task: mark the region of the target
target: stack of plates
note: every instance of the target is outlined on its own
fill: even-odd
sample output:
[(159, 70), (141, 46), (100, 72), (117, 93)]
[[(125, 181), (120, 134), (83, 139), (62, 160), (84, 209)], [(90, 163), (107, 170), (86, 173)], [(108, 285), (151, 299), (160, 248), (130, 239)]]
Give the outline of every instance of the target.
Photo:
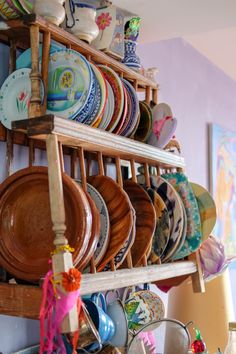
[[(53, 43), (50, 48), (49, 68), (47, 102), (47, 113), (56, 115), (63, 118), (69, 119), (123, 136), (128, 137), (133, 136), (138, 126), (140, 119), (140, 113), (138, 97), (131, 83), (123, 78), (120, 78), (114, 70), (105, 66), (89, 63), (84, 56), (73, 50), (67, 49), (57, 44)], [(8, 77), (3, 84), (0, 93), (0, 107), (2, 123), (10, 130), (12, 120), (19, 120), (28, 118), (28, 110), (31, 93), (31, 85), (29, 76), (31, 65), (31, 49), (28, 49), (17, 58), (17, 70)], [(42, 56), (42, 46), (40, 46), (39, 55), (40, 63)], [(42, 83), (41, 95), (43, 98), (44, 92), (44, 88)]]

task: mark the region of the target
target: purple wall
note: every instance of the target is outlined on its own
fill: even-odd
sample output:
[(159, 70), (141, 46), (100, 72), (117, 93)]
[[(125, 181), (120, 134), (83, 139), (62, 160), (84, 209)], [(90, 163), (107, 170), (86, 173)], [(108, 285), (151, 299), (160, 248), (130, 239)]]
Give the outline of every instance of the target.
[(162, 41), (148, 44), (140, 45), (138, 49), (142, 64), (145, 68), (156, 66), (159, 70), (157, 76), (157, 80), (160, 87), (159, 96), (159, 102), (165, 102), (170, 104), (174, 115), (178, 120), (178, 126), (176, 134), (181, 143), (182, 149), (186, 162), (186, 170), (189, 177), (193, 180), (200, 183), (205, 186), (208, 186), (208, 150), (207, 127), (208, 123), (217, 123), (225, 127), (236, 131), (236, 106), (235, 102), (236, 92), (236, 83), (186, 42), (182, 39), (178, 38), (177, 39)]
[[(140, 45), (138, 49), (143, 68), (156, 67), (160, 70), (157, 76), (157, 81), (159, 85), (159, 102), (165, 102), (170, 104), (174, 115), (178, 120), (178, 127), (176, 133), (177, 138), (181, 142), (182, 153), (185, 158), (186, 164), (186, 173), (192, 181), (202, 184), (204, 186), (209, 187), (208, 131), (208, 123), (215, 123), (236, 132), (236, 82), (227, 75), (196, 50), (189, 44), (181, 38)], [(234, 269), (231, 269), (230, 274), (235, 312), (236, 314), (236, 270), (234, 265)]]

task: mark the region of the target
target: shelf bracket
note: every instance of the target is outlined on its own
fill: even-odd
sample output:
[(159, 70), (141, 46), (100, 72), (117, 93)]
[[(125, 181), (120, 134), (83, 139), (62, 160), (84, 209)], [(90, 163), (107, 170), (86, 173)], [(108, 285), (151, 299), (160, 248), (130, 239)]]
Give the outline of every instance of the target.
[(193, 292), (196, 293), (205, 293), (205, 285), (203, 277), (202, 268), (201, 266), (199, 253), (198, 251), (196, 252), (191, 254), (188, 258), (190, 260), (195, 262), (196, 264), (197, 271), (191, 275), (192, 281)]

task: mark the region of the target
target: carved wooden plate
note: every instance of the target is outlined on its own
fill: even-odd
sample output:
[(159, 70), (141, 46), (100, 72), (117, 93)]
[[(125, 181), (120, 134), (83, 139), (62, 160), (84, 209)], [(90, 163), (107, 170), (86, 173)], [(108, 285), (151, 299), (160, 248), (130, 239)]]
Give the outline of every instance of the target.
[(138, 184), (130, 180), (126, 180), (124, 183), (124, 189), (128, 195), (136, 213), (136, 234), (134, 243), (131, 250), (133, 264), (135, 267), (146, 253), (147, 253), (149, 246), (154, 234), (156, 223), (156, 214), (151, 200), (146, 191)]
[(102, 196), (107, 206), (108, 211), (110, 220), (110, 241), (105, 255), (100, 263), (97, 268), (98, 271), (102, 271), (106, 265), (108, 263), (112, 260), (124, 245), (128, 239), (132, 228), (133, 222), (133, 214), (132, 206), (128, 197), (124, 190), (113, 180), (110, 177), (98, 175), (99, 176), (90, 176), (88, 179), (89, 183), (93, 185), (99, 192)]
[[(0, 187), (0, 262), (7, 271), (18, 278), (31, 281), (40, 279), (49, 270), (48, 261), (51, 252), (56, 247), (53, 245), (54, 235), (52, 227), (49, 198), (48, 176), (46, 167), (33, 167), (20, 170), (5, 180)], [(88, 244), (91, 232), (92, 219), (90, 207), (87, 199), (81, 187), (76, 184), (68, 175), (62, 174), (66, 217), (66, 230), (65, 234), (71, 247), (75, 249), (73, 255), (74, 263), (77, 264), (83, 256)]]

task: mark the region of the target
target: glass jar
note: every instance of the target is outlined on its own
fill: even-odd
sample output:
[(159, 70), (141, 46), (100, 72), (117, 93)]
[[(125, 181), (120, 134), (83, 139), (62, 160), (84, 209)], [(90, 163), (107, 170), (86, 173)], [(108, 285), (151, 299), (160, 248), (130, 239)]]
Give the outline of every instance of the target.
[(236, 322), (230, 322), (229, 325), (229, 335), (227, 345), (225, 349), (225, 350), (224, 354), (236, 354)]

